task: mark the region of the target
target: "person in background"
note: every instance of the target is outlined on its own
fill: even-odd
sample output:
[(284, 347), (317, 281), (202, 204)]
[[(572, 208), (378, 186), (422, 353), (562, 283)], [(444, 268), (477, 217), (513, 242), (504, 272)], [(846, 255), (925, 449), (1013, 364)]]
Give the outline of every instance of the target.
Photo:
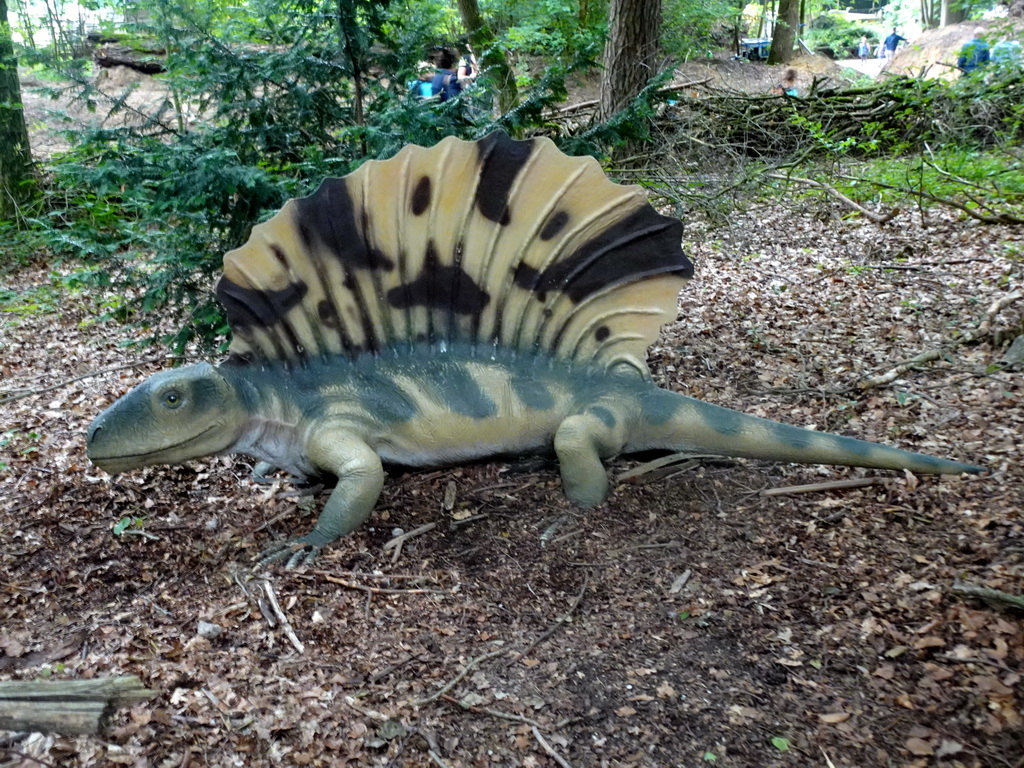
[(457, 75), (460, 86), (464, 88), (474, 81), (479, 73), (479, 69), (475, 55), (469, 43), (465, 42), (463, 46), (464, 56), (459, 60), (457, 72)]
[(907, 39), (899, 35), (896, 28), (893, 28), (892, 33), (884, 39), (884, 44), (885, 56), (888, 62), (892, 62), (900, 42), (907, 42)]
[(422, 61), (417, 64), (417, 79), (410, 81), (408, 84), (410, 95), (421, 100), (429, 99), (432, 95), (432, 82), (434, 74), (434, 67), (429, 61)]
[(992, 64), (1001, 68), (1019, 68), (1022, 64), (1022, 47), (1020, 42), (1016, 40), (1003, 40), (992, 46), (990, 54), (990, 60)]
[(452, 51), (448, 49), (440, 49), (435, 54), (436, 71), (433, 77), (431, 85), (432, 95), (439, 96), (439, 101), (444, 102), (457, 97), (461, 91), (461, 87), (455, 67), (456, 59)]
[(858, 48), (858, 55), (861, 62), (865, 62), (871, 54), (871, 47), (866, 36), (862, 36)]
[(783, 77), (779, 85), (772, 89), (771, 93), (777, 95), (787, 95), (793, 97), (799, 97), (799, 92), (797, 85), (797, 71), (792, 68), (787, 68), (783, 74)]
[(957, 65), (965, 74), (969, 74), (977, 69), (986, 65), (990, 59), (990, 52), (988, 44), (982, 38), (985, 33), (984, 27), (979, 27), (974, 30), (973, 37), (961, 49), (958, 60)]

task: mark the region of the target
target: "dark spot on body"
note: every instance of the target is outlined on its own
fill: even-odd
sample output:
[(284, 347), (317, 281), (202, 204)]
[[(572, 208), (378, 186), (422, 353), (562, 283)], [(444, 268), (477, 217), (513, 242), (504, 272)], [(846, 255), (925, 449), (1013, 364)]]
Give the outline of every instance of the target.
[(540, 276), (540, 271), (524, 262), (520, 262), (513, 272), (513, 281), (519, 287), (525, 289), (532, 289)]
[(418, 181), (413, 191), (411, 202), (411, 209), (413, 214), (417, 216), (422, 215), (429, 207), (431, 200), (431, 180), (429, 176), (422, 176)]
[(432, 240), (428, 245), (423, 268), (415, 279), (388, 291), (387, 300), (390, 305), (397, 308), (423, 307), (447, 310), (459, 315), (479, 315), (490, 301), (490, 295), (478, 286), (474, 280), (460, 267), (441, 264)]
[(547, 222), (544, 226), (540, 234), (540, 239), (546, 241), (553, 238), (564, 229), (570, 218), (568, 212), (561, 210), (555, 213)]
[(393, 377), (379, 371), (372, 365), (367, 368), (369, 374), (357, 389), (361, 403), (373, 417), (385, 423), (404, 421), (408, 421), (417, 415), (418, 410), (414, 400), (403, 390)]
[(425, 375), (435, 386), (438, 399), (446, 405), (452, 412), (473, 418), (480, 419), (493, 417), (498, 411), (494, 402), (482, 389), (465, 366), (452, 363), (439, 366), (431, 366)]
[(343, 264), (352, 268), (389, 270), (394, 268), (394, 261), (377, 249), (369, 247), (363, 235), (371, 230), (368, 213), (363, 210), (359, 211), (362, 230), (357, 223), (357, 210), (344, 179), (331, 178), (324, 181), (313, 195), (296, 200), (296, 223), (300, 238), (308, 251), (315, 253), (325, 251)]
[(332, 302), (325, 299), (320, 301), (317, 306), (317, 312), (320, 322), (325, 326), (332, 329), (336, 329), (340, 328), (341, 322), (336, 309)]
[(602, 325), (596, 329), (595, 333), (595, 337), (598, 342), (602, 342), (608, 338), (610, 334), (610, 329), (606, 326)]
[(275, 244), (270, 246), (273, 254), (278, 262), (283, 266), (287, 267), (287, 258), (283, 249), (279, 246)]
[(230, 326), (234, 329), (255, 327), (260, 328), (270, 327), (282, 320), (289, 311), (301, 302), (308, 290), (306, 284), (300, 281), (290, 284), (281, 290), (244, 288), (232, 282), (225, 277), (219, 281), (216, 290), (217, 297), (226, 310)]
[(675, 416), (681, 406), (686, 402), (684, 397), (672, 392), (657, 388), (652, 388), (642, 399), (644, 419), (650, 424), (654, 426), (664, 425)]
[(613, 412), (604, 406), (596, 405), (588, 408), (587, 413), (594, 416), (600, 420), (607, 428), (611, 429), (616, 426), (617, 420)]
[(708, 426), (720, 435), (733, 437), (740, 435), (743, 431), (744, 423), (749, 418), (738, 412), (725, 408), (712, 406), (714, 410), (708, 415), (707, 422)]
[(525, 166), (534, 148), (533, 140), (515, 141), (502, 132), (495, 131), (477, 142), (477, 149), (480, 160), (480, 174), (476, 191), (476, 203), (482, 215), (488, 219), (504, 226), (511, 222), (511, 214), (508, 207), (509, 198), (517, 176)]
[(675, 274), (688, 279), (693, 273), (693, 265), (681, 250), (682, 222), (660, 215), (649, 204), (644, 206), (593, 237), (544, 271), (532, 289), (539, 294), (551, 290), (563, 291), (576, 304), (590, 296), (614, 285), (634, 282), (667, 274)]
[(543, 383), (532, 377), (517, 375), (512, 378), (511, 385), (513, 392), (522, 404), (534, 410), (548, 410), (554, 406), (554, 398), (548, 387)]

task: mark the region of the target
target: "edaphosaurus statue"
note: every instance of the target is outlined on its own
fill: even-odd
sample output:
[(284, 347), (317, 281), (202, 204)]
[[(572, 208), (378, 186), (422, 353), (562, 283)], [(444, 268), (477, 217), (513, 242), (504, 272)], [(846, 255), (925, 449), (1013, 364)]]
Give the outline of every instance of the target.
[(410, 145), (388, 161), (370, 161), (344, 179), (328, 179), (310, 197), (289, 201), (275, 217), (254, 228), (248, 243), (227, 254), (216, 291), (233, 333), (227, 360), (217, 366), (201, 363), (156, 374), (104, 411), (88, 431), (88, 456), (111, 474), (147, 465), (176, 463), (211, 454), (244, 453), (299, 477), (332, 474), (339, 479), (311, 533), (268, 549), (263, 561), (312, 559), (323, 546), (361, 526), (373, 510), (384, 483), (383, 463), (433, 468), (490, 456), (555, 452), (568, 499), (587, 508), (605, 500), (609, 485), (603, 461), (622, 453), (656, 449), (805, 463), (821, 463), (951, 474), (983, 471), (979, 467), (753, 417), (654, 386), (645, 363), (645, 352), (663, 324), (677, 318), (677, 293), (694, 270), (681, 248), (682, 223), (656, 213), (639, 187), (613, 184), (594, 159), (564, 156), (547, 138), (516, 141), (498, 132), (472, 143), (448, 137), (430, 150)]

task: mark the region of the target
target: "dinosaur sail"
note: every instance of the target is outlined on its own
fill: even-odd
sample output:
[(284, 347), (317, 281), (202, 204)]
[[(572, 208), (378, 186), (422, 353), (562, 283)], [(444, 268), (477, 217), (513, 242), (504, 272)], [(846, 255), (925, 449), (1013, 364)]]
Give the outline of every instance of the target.
[(326, 180), (312, 196), (289, 202), (274, 218), (256, 227), (246, 245), (227, 254), (217, 295), (226, 308), (234, 336), (230, 350), (235, 359), (299, 362), (311, 356), (355, 355), (419, 342), (489, 344), (607, 367), (624, 362), (645, 373), (644, 354), (663, 324), (676, 317), (676, 295), (693, 267), (680, 248), (681, 222), (655, 213), (641, 188), (611, 183), (593, 158), (565, 156), (545, 137), (518, 142), (496, 132), (472, 144), (450, 136), (431, 149), (409, 146), (389, 160), (368, 162), (349, 177)]

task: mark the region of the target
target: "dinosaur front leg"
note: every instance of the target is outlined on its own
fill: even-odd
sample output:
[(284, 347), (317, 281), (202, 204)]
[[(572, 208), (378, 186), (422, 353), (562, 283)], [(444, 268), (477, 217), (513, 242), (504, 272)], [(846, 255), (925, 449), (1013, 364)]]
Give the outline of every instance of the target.
[(288, 556), (286, 567), (291, 568), (300, 563), (311, 563), (324, 546), (359, 528), (370, 515), (383, 488), (384, 472), (379, 456), (362, 440), (348, 436), (335, 435), (313, 436), (306, 451), (309, 460), (316, 468), (337, 475), (338, 481), (312, 531), (307, 535), (272, 545), (261, 553), (257, 566), (262, 567)]
[(592, 507), (602, 502), (608, 494), (608, 476), (601, 459), (617, 456), (625, 443), (624, 419), (610, 408), (602, 405), (594, 405), (583, 413), (568, 417), (558, 427), (554, 442), (555, 451), (560, 463), (560, 471), (565, 492), (571, 501), (584, 507)]

